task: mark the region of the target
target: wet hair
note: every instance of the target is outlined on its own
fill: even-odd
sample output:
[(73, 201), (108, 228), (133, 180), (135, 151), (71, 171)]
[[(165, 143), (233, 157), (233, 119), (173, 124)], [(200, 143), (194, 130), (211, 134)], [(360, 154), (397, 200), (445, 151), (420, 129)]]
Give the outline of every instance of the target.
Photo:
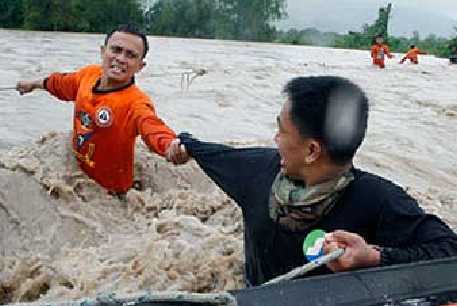
[(293, 79), (286, 84), (283, 91), (287, 94), (291, 106), (290, 111), (291, 120), (302, 138), (314, 138), (321, 143), (332, 161), (337, 164), (343, 165), (351, 161), (362, 142), (366, 134), (369, 107), (366, 95), (358, 86), (345, 78), (333, 76), (319, 76), (317, 77), (298, 77)]
[(122, 24), (113, 29), (112, 31), (107, 34), (104, 44), (107, 45), (110, 37), (116, 32), (121, 32), (130, 34), (135, 35), (141, 38), (143, 43), (143, 54), (142, 58), (146, 58), (145, 57), (149, 49), (149, 46), (146, 35), (134, 24)]

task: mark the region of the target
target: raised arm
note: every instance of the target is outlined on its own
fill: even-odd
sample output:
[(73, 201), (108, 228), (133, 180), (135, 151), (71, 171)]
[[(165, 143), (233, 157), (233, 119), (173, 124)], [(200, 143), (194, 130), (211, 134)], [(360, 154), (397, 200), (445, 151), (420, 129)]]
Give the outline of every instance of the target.
[(44, 79), (37, 79), (39, 80), (25, 81), (18, 81), (16, 85), (16, 90), (22, 95), (29, 93), (35, 90), (36, 89), (44, 89)]
[(249, 205), (246, 200), (246, 195), (259, 192), (259, 182), (265, 180), (266, 177), (274, 177), (274, 173), (279, 172), (279, 156), (276, 149), (268, 148), (235, 148), (221, 144), (200, 141), (194, 138), (190, 134), (184, 133), (178, 136), (188, 152), (196, 161), (205, 173), (225, 192), (231, 197), (241, 206)]
[(53, 73), (47, 77), (42, 79), (27, 81), (18, 81), (16, 85), (16, 90), (22, 95), (29, 93), (37, 89), (44, 89), (54, 96), (61, 100), (68, 101), (73, 101), (76, 99), (80, 82), (80, 77), (81, 71), (76, 72), (68, 73)]
[(389, 47), (386, 45), (384, 46), (384, 50), (388, 58), (393, 58), (394, 56), (390, 51)]
[(76, 72), (66, 73), (53, 73), (43, 80), (43, 88), (47, 90), (51, 94), (61, 100), (68, 101), (72, 101), (76, 100), (81, 79), (84, 69)]
[(138, 133), (140, 134), (143, 140), (150, 150), (164, 157), (172, 141), (176, 139), (176, 135), (172, 129), (171, 129), (157, 116), (153, 107), (148, 101), (146, 101), (134, 104), (134, 113), (135, 121)]

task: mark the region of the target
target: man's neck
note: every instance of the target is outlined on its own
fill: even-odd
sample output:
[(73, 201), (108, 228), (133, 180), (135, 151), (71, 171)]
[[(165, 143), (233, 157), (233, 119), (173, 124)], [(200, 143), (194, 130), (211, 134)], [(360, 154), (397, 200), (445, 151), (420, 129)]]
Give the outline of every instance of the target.
[(353, 167), (352, 162), (350, 162), (342, 166), (325, 163), (316, 166), (308, 170), (306, 175), (303, 175), (303, 179), (307, 186), (311, 186), (323, 183), (330, 180), (342, 175)]
[(125, 87), (132, 83), (132, 80), (131, 80), (127, 82), (114, 82), (108, 78), (103, 76), (102, 76), (100, 80), (99, 84), (97, 87), (98, 90), (105, 91), (115, 90), (121, 88)]

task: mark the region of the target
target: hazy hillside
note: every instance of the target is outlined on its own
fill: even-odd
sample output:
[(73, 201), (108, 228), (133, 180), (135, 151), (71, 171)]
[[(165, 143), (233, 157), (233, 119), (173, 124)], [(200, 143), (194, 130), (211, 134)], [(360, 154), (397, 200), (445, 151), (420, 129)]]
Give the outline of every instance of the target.
[[(315, 27), (320, 30), (327, 31), (346, 32), (349, 30), (360, 30), (361, 25), (365, 23), (370, 23), (376, 18), (378, 7), (384, 5), (390, 1), (382, 0), (328, 0), (324, 1), (320, 0), (288, 0), (288, 10), (289, 18), (280, 23), (280, 27), (285, 28), (294, 27), (298, 28)], [(454, 33), (453, 26), (457, 26), (457, 10), (453, 7), (457, 4), (451, 4), (452, 0), (429, 1), (411, 0), (397, 0), (392, 2), (394, 6), (390, 28), (392, 34), (397, 35), (410, 35), (414, 30), (418, 30), (423, 36), (433, 33), (442, 36), (449, 36)]]

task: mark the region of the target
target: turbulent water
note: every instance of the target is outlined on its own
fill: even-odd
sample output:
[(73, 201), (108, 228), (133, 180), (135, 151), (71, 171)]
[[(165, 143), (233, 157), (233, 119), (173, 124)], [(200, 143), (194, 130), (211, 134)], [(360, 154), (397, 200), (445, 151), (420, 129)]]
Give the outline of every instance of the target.
[[(23, 301), (75, 299), (111, 291), (126, 293), (147, 289), (210, 292), (242, 287), (243, 264), (242, 220), (240, 210), (192, 163), (179, 167), (171, 166), (138, 144), (136, 159), (136, 177), (142, 181), (144, 190), (131, 190), (124, 199), (113, 198), (88, 179), (75, 165), (68, 145), (72, 110), (71, 104), (59, 103), (42, 91), (21, 97), (12, 91), (0, 91), (0, 303)], [(244, 145), (269, 144), (276, 127), (275, 118), (284, 100), (280, 88), (292, 77), (304, 75), (337, 75), (349, 78), (365, 89), (370, 99), (371, 109), (367, 138), (356, 161), (357, 166), (388, 177), (404, 187), (418, 199), (423, 208), (440, 216), (457, 230), (457, 77), (457, 67), (449, 66), (447, 61), (429, 56), (420, 58), (420, 66), (397, 65), (398, 58), (389, 62), (384, 72), (370, 66), (368, 52), (252, 43), (175, 39), (150, 37), (151, 48), (146, 67), (137, 77), (137, 84), (152, 96), (159, 114), (177, 132), (188, 131), (203, 139)], [(16, 80), (42, 77), (53, 71), (70, 71), (87, 64), (99, 62), (99, 48), (104, 36), (72, 34), (8, 31), (0, 30), (0, 87), (14, 86)], [(188, 90), (181, 87), (181, 73), (204, 68), (208, 73), (194, 79)]]
[(81, 172), (71, 156), (67, 134), (49, 134), (33, 146), (8, 152), (0, 157), (0, 227), (2, 235), (0, 241), (0, 301), (22, 301), (33, 300), (44, 294), (43, 299), (77, 298), (112, 291), (126, 293), (149, 289), (160, 290), (183, 290), (197, 292), (207, 292), (239, 287), (242, 280), (242, 224), (241, 215), (234, 204), (205, 177), (193, 163), (175, 169), (162, 160), (146, 152), (145, 148), (139, 147), (136, 170), (145, 187), (142, 191), (130, 191), (124, 200), (107, 194)]

